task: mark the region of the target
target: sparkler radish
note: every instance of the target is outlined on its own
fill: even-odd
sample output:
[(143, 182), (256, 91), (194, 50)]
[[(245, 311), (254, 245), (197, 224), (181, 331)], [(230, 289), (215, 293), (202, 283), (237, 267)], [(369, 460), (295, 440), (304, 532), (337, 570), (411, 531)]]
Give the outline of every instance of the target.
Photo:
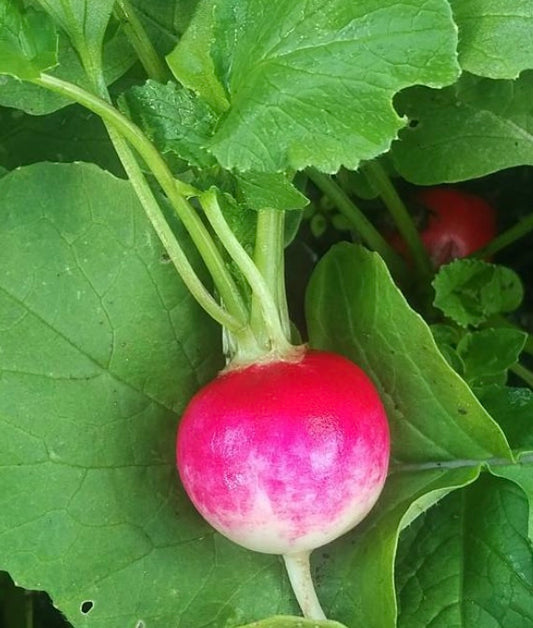
[(317, 619), (324, 617), (312, 588), (309, 572), (309, 553), (340, 536), (360, 522), (376, 502), (385, 481), (389, 456), (389, 431), (383, 406), (371, 381), (355, 364), (336, 354), (301, 348), (285, 360), (275, 360), (224, 371), (194, 397), (182, 418), (177, 439), (177, 462), (183, 485), (198, 510), (213, 527), (236, 543), (256, 551), (284, 555), (295, 593), (305, 615)]

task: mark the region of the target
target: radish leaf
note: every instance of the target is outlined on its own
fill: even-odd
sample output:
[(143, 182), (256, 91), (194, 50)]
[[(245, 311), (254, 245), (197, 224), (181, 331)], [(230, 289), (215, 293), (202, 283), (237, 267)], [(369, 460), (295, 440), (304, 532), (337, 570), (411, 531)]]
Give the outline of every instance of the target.
[(197, 25), (193, 19), (191, 36), (182, 40), (169, 58), (170, 67), (183, 84), (199, 93), (215, 108), (227, 109), (209, 147), (221, 164), (228, 169), (278, 171), (315, 166), (323, 171), (334, 172), (342, 165), (355, 168), (362, 159), (369, 159), (387, 150), (391, 141), (404, 123), (392, 107), (391, 99), (396, 92), (412, 84), (446, 85), (457, 79), (456, 32), (448, 3), (442, 0), (416, 1), (406, 5), (390, 0), (366, 0), (356, 3), (319, 0), (294, 2), (257, 0), (206, 0), (200, 7)]

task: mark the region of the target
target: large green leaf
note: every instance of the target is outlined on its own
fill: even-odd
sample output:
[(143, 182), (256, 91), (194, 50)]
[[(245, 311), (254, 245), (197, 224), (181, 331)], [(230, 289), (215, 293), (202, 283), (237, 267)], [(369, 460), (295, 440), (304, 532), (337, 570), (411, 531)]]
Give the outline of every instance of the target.
[(195, 390), (221, 367), (220, 330), (202, 315), (167, 260), (128, 183), (89, 165), (38, 164), (18, 170), (0, 179), (0, 369), (0, 567), (9, 571), (17, 583), (28, 588), (49, 590), (56, 604), (76, 627), (112, 628), (141, 625), (157, 628), (184, 626), (236, 626), (278, 613), (296, 614), (296, 609), (281, 559), (246, 551), (215, 534), (194, 511), (179, 486), (173, 460), (177, 416)]
[(392, 155), (396, 166), (401, 175), (411, 182), (425, 185), (471, 179), (514, 166), (533, 164), (533, 113), (530, 106), (533, 96), (533, 71), (526, 71), (515, 81), (482, 79), (465, 74), (454, 87), (441, 90), (434, 90), (420, 87), (407, 90), (397, 98), (398, 110), (410, 118), (410, 126), (400, 133), (400, 139), (392, 144)]
[(399, 548), (397, 576), (400, 612), (398, 626), (402, 628), (450, 627), (471, 628), (520, 628), (533, 625), (533, 571), (532, 548), (527, 538), (527, 501), (522, 491), (511, 483), (486, 475), (474, 484), (447, 497), (413, 524), (404, 534)]
[(41, 72), (54, 66), (57, 61), (57, 38), (54, 26), (44, 13), (35, 11), (32, 7), (23, 12), (19, 4), (14, 0), (0, 0), (0, 74), (5, 74), (22, 79), (30, 79), (37, 78)]
[(414, 84), (441, 86), (454, 82), (458, 75), (456, 30), (448, 3), (443, 0), (415, 0), (407, 4), (391, 0), (362, 0), (358, 2), (308, 0), (205, 0), (191, 23), (191, 36), (185, 36), (169, 59), (169, 64), (179, 80), (202, 95), (215, 108), (229, 107), (209, 146), (223, 167), (244, 170), (282, 171), (288, 168), (299, 169), (312, 165), (329, 172), (337, 171), (341, 164), (355, 169), (362, 159), (369, 159), (385, 151), (404, 123), (392, 106), (392, 97), (397, 91)]
[(482, 407), (466, 384), (452, 369), (438, 350), (430, 330), (422, 318), (410, 308), (402, 294), (393, 282), (381, 258), (360, 246), (341, 244), (332, 249), (319, 263), (311, 280), (307, 296), (307, 313), (312, 346), (334, 350), (344, 354), (364, 368), (378, 386), (385, 404), (391, 428), (394, 460), (405, 462), (428, 462), (473, 459), (478, 460), (509, 455), (509, 450), (502, 432)]
[[(501, 431), (479, 403), (463, 380), (454, 372), (437, 350), (430, 331), (423, 320), (412, 310), (392, 281), (382, 259), (359, 246), (342, 244), (333, 248), (319, 263), (311, 281), (307, 296), (307, 309), (311, 346), (343, 353), (363, 367), (376, 383), (386, 407), (392, 434), (392, 471), (376, 509), (357, 530), (321, 553), (323, 559), (318, 568), (324, 600), (333, 599), (328, 614), (351, 626), (363, 625), (372, 628), (393, 628), (397, 621), (394, 579), (394, 562), (399, 531), (447, 494), (474, 481), (483, 463), (490, 460), (500, 463), (509, 457), (509, 450)], [(427, 626), (427, 617), (422, 612), (420, 623), (408, 623), (412, 618), (402, 606), (406, 626)], [(443, 582), (442, 597), (448, 594), (447, 583)], [(439, 601), (439, 588), (431, 596)]]
[(515, 79), (524, 69), (533, 69), (533, 47), (531, 41), (533, 29), (533, 3), (529, 0), (450, 0), (455, 18), (459, 26), (459, 59), (462, 67), (470, 73), (496, 79)]

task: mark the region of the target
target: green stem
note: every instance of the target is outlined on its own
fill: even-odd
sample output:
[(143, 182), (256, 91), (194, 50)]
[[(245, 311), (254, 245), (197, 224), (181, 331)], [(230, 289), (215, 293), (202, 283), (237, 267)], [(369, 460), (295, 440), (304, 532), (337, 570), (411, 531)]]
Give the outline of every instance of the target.
[(533, 372), (518, 362), (510, 367), (511, 371), (520, 378), (526, 383), (533, 389)]
[(405, 241), (410, 251), (420, 278), (426, 280), (433, 276), (433, 269), (429, 257), (421, 239), (418, 231), (406, 207), (383, 167), (376, 161), (372, 161), (365, 164), (364, 169), (366, 174), (387, 207), (401, 235)]
[(407, 270), (404, 262), (394, 251), (375, 227), (335, 181), (328, 175), (321, 173), (314, 169), (308, 169), (307, 174), (316, 186), (334, 202), (339, 211), (348, 219), (358, 233), (368, 246), (380, 254), (394, 275), (402, 279), (407, 278)]
[[(104, 122), (110, 139), (138, 198), (147, 216), (181, 278), (192, 295), (212, 318), (233, 333), (240, 341), (241, 345), (249, 342), (247, 336), (251, 335), (251, 330), (222, 307), (218, 303), (206, 288), (194, 270), (169, 225), (132, 151), (126, 141), (109, 122)], [(95, 89), (105, 101), (110, 102), (109, 92), (100, 79), (103, 71), (95, 69), (91, 71), (86, 68), (86, 72)]]
[[(265, 209), (257, 211), (257, 222), (254, 261), (255, 265), (263, 277), (270, 292), (274, 297), (285, 335), (290, 338), (290, 325), (285, 288), (284, 271), (284, 211), (269, 209)], [(262, 315), (262, 309), (255, 293), (252, 299), (251, 317), (252, 327), (256, 329), (257, 321)]]
[(165, 83), (170, 77), (170, 73), (160, 58), (129, 0), (116, 0), (115, 7), (115, 15), (122, 25), (127, 37), (135, 51), (149, 77), (161, 83)]
[(72, 84), (42, 73), (40, 78), (32, 82), (68, 97), (81, 104), (101, 117), (105, 123), (111, 126), (133, 146), (145, 161), (190, 235), (206, 265), (213, 279), (227, 310), (245, 326), (248, 319), (248, 311), (236, 285), (232, 278), (214, 241), (200, 218), (182, 195), (194, 195), (198, 192), (186, 184), (175, 179), (159, 152), (138, 127), (124, 116), (106, 101)]
[(108, 126), (107, 130), (110, 138), (129, 179), (144, 209), (146, 214), (180, 276), (192, 295), (212, 318), (238, 336), (246, 332), (242, 321), (233, 316), (220, 306), (203, 284), (194, 270), (169, 225), (129, 146), (113, 127)]
[(291, 585), (299, 605), (305, 618), (316, 620), (325, 620), (326, 616), (321, 606), (316, 593), (312, 579), (310, 567), (310, 552), (302, 552), (294, 554), (288, 554), (283, 556)]
[[(138, 127), (108, 102), (101, 98), (73, 84), (53, 76), (42, 73), (38, 79), (33, 79), (32, 82), (64, 96), (82, 105), (113, 126), (135, 149), (145, 161), (163, 189), (175, 189), (184, 197), (196, 196), (198, 192), (191, 186), (174, 178), (164, 160), (156, 148)], [(195, 213), (189, 206), (188, 212)]]
[(262, 353), (270, 352), (280, 355), (286, 355), (293, 348), (285, 334), (275, 299), (265, 279), (251, 258), (240, 243), (226, 221), (220, 208), (215, 190), (211, 189), (199, 196), (200, 202), (210, 223), (217, 234), (224, 247), (237, 265), (252, 289), (253, 294), (260, 304), (263, 315), (261, 323), (262, 330), (255, 327), (253, 329), (257, 337), (267, 336), (268, 345)]
[(488, 244), (470, 255), (468, 257), (481, 258), (488, 258), (505, 248), (526, 235), (533, 231), (533, 213), (532, 213), (508, 229), (501, 233)]
[(276, 289), (277, 294), (276, 298), (281, 321), (287, 338), (292, 338), (292, 331), (287, 298), (287, 294), (285, 278), (285, 212), (276, 212), (282, 215), (279, 218), (277, 239), (280, 248), (278, 260), (279, 266), (277, 274), (277, 285)]

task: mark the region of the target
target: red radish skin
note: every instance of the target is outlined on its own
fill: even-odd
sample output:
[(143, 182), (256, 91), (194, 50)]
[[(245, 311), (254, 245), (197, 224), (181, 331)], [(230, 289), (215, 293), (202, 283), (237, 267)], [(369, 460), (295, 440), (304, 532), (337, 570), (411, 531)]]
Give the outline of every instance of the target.
[(418, 202), (431, 211), (428, 224), (422, 235), (422, 239), (436, 269), (454, 259), (464, 257), (487, 245), (495, 236), (497, 231), (496, 218), (496, 213), (493, 207), (483, 199), (478, 196), (453, 188), (435, 187), (420, 191), (417, 196)]
[[(465, 257), (487, 245), (497, 235), (497, 217), (495, 209), (481, 197), (450, 187), (432, 187), (419, 190), (415, 197), (417, 203), (429, 211), (427, 225), (421, 232), (421, 239), (435, 269), (456, 259)], [(410, 263), (411, 257), (407, 245), (399, 233), (395, 231), (386, 236), (390, 245)]]
[(373, 384), (360, 368), (341, 356), (331, 353), (308, 350), (298, 360), (270, 362), (224, 372), (196, 394), (186, 410), (178, 430), (177, 445), (177, 463), (182, 482), (195, 507), (214, 528), (238, 544), (256, 551), (277, 554), (291, 554), (310, 551), (331, 541), (349, 530), (362, 520), (376, 502), (385, 481), (389, 458), (389, 431), (384, 409)]

